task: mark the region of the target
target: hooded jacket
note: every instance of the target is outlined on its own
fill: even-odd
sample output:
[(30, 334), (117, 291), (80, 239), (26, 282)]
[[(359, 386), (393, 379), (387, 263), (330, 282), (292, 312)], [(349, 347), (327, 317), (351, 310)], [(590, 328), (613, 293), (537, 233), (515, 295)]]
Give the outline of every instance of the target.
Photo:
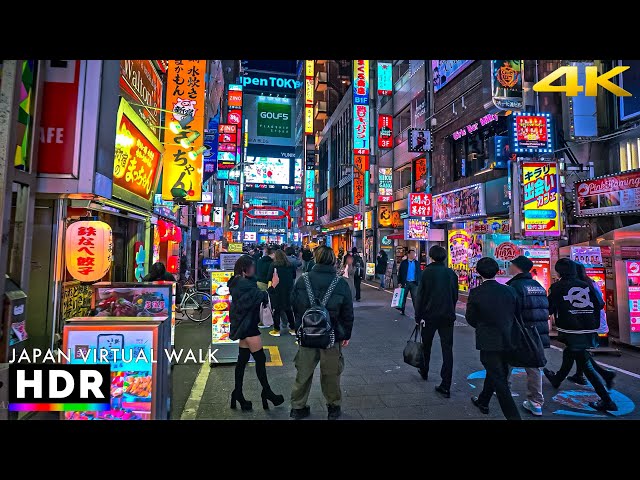
[[(335, 332), (337, 342), (350, 339), (354, 320), (352, 293), (348, 284), (344, 278), (340, 278), (326, 306)], [(331, 282), (336, 276), (336, 269), (330, 265), (315, 264), (308, 274), (315, 298), (321, 301)], [(302, 315), (311, 306), (303, 277), (298, 277), (291, 295), (291, 301), (295, 317), (296, 330), (300, 327)]]
[(521, 317), (525, 324), (535, 326), (544, 347), (549, 348), (550, 344), (548, 320), (549, 314), (549, 304), (546, 291), (542, 285), (535, 281), (530, 273), (525, 272), (518, 274), (508, 281), (507, 285), (511, 286), (516, 292), (519, 299)]
[(251, 277), (247, 278), (240, 275), (236, 275), (229, 280), (228, 285), (232, 299), (230, 310), (230, 339), (235, 340), (248, 337), (247, 332), (258, 330), (259, 316), (260, 305), (268, 303), (268, 293), (258, 289), (255, 277)]

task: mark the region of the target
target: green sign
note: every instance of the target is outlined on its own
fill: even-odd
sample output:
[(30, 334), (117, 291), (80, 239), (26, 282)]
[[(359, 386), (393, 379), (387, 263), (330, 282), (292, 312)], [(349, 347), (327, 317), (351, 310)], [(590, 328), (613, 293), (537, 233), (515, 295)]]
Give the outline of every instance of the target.
[(258, 102), (257, 115), (257, 135), (268, 137), (280, 137), (291, 138), (291, 105), (287, 104), (269, 103)]

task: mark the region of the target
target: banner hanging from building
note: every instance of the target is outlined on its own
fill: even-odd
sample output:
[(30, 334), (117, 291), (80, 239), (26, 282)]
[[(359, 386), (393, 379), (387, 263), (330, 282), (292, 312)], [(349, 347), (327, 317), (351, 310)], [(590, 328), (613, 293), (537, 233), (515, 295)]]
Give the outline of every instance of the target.
[(187, 118), (193, 119), (176, 134), (169, 130), (165, 130), (165, 151), (163, 155), (162, 198), (166, 200), (172, 200), (177, 190), (182, 190), (186, 192), (185, 201), (200, 201), (201, 197), (203, 174), (203, 152), (205, 108), (205, 86), (206, 60), (170, 60), (167, 75), (166, 108), (169, 112), (165, 113), (165, 125), (169, 126), (173, 122), (179, 122)]
[(524, 192), (524, 214), (525, 236), (543, 236), (559, 237), (561, 232), (560, 209), (560, 201), (557, 165), (555, 162), (523, 162), (522, 167), (522, 181)]

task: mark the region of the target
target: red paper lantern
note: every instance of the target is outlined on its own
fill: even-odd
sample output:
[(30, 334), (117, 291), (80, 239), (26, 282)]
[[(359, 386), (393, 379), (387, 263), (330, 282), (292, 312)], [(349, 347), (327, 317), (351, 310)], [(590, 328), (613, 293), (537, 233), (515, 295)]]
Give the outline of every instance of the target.
[(113, 247), (111, 226), (103, 222), (91, 220), (83, 220), (72, 223), (67, 229), (65, 240), (65, 259), (67, 269), (74, 279), (84, 282), (94, 282), (102, 279), (111, 267)]

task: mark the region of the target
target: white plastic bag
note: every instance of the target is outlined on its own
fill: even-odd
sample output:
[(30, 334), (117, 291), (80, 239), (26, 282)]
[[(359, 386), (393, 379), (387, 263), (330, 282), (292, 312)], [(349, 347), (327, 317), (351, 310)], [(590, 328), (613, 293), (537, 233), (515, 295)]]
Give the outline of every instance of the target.
[(269, 327), (273, 325), (273, 318), (270, 300), (267, 305), (261, 304), (260, 309), (260, 318), (261, 322), (265, 327)]

